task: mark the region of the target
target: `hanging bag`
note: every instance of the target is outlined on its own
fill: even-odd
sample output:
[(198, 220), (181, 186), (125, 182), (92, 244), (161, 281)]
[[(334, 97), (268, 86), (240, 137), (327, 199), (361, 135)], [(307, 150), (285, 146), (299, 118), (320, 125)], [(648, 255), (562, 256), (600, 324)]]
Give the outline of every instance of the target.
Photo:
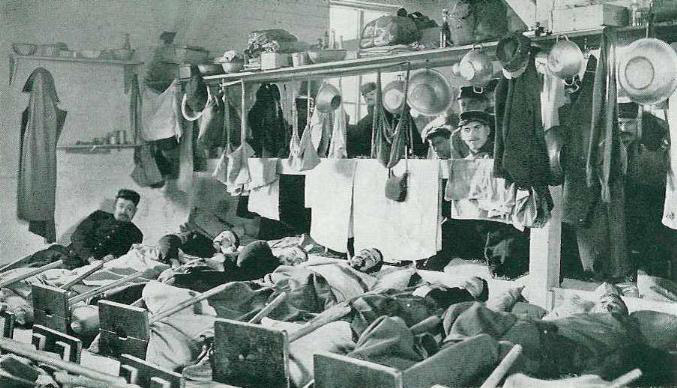
[(408, 184), (408, 159), (405, 151), (405, 172), (399, 177), (394, 174), (390, 168), (388, 171), (388, 177), (386, 183), (385, 190), (385, 194), (386, 198), (390, 199), (397, 202), (402, 202), (406, 200)]
[[(396, 127), (395, 133), (393, 137), (389, 160), (387, 165), (388, 169), (388, 177), (386, 182), (385, 191), (386, 198), (399, 202), (405, 201), (407, 193), (408, 179), (408, 156), (407, 137), (411, 122), (407, 102), (407, 96), (410, 71), (410, 65), (408, 65), (404, 89), (404, 99), (401, 110), (400, 119)], [(405, 159), (405, 172), (399, 177), (393, 173), (392, 169), (401, 159), (403, 155)]]

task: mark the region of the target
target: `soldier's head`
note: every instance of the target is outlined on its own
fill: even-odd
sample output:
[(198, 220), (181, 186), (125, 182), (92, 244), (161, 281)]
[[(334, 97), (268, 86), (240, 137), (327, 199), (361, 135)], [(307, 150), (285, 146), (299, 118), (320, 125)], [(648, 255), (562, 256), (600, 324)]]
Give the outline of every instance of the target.
[(140, 200), (140, 195), (135, 191), (127, 189), (120, 189), (117, 194), (115, 199), (114, 218), (119, 221), (131, 222), (137, 210), (137, 207)]

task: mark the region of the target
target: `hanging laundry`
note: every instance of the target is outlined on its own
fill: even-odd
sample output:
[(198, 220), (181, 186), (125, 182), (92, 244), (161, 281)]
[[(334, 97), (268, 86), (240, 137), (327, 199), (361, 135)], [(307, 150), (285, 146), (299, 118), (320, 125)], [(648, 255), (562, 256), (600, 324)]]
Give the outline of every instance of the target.
[(571, 103), (560, 108), (559, 113), (560, 122), (565, 130), (563, 138), (567, 148), (565, 156), (566, 172), (564, 176), (562, 206), (562, 221), (577, 226), (585, 226), (589, 221), (593, 207), (599, 192), (599, 186), (587, 187), (585, 168), (588, 150), (587, 146), (590, 140), (590, 124), (592, 120), (592, 99), (594, 87), (594, 77), (597, 66), (597, 59), (592, 55), (588, 61), (579, 90), (570, 96)]
[(151, 141), (165, 139), (175, 137), (179, 139), (182, 135), (180, 104), (180, 87), (176, 80), (157, 98), (157, 109), (152, 113), (151, 118), (146, 124), (145, 122), (141, 134), (144, 141)]
[(543, 87), (540, 94), (541, 106), (541, 115), (544, 130), (560, 124), (558, 110), (559, 108), (567, 103), (567, 97), (563, 81), (551, 73), (547, 66), (543, 66)]
[(250, 177), (250, 179), (246, 186), (246, 189), (250, 190), (269, 185), (280, 178), (277, 170), (277, 166), (279, 159), (275, 158), (249, 158), (247, 161)]
[(329, 158), (338, 159), (347, 158), (347, 145), (346, 141), (347, 131), (347, 114), (344, 109), (342, 102), (340, 106), (333, 114), (333, 125), (327, 157)]
[(195, 166), (194, 149), (194, 127), (195, 123), (181, 120), (185, 126), (183, 128), (183, 135), (180, 140), (179, 147), (179, 173), (176, 183), (178, 190), (188, 193), (192, 193), (193, 183), (193, 174)]
[(299, 152), (295, 154), (291, 153), (289, 157), (289, 161), (291, 168), (297, 171), (305, 171), (313, 169), (320, 163), (320, 159), (312, 141), (312, 136), (310, 126), (307, 126), (303, 132), (300, 141), (299, 148)]
[[(427, 258), (436, 254), (438, 245), (438, 216), (440, 212), (439, 160), (421, 160), (413, 159), (408, 161), (408, 194), (406, 200), (402, 202), (390, 201), (383, 197), (388, 171), (376, 160), (357, 160), (354, 182), (354, 194), (353, 207), (355, 246), (356, 251), (367, 248), (376, 248), (382, 251), (385, 262), (395, 262), (405, 260), (418, 260)], [(401, 175), (405, 168), (404, 164), (399, 164), (392, 169), (397, 176)]]
[(29, 231), (43, 237), (50, 243), (56, 241), (56, 230), (54, 221), (57, 173), (56, 145), (64, 125), (67, 112), (58, 108), (59, 99), (53, 77), (49, 71), (41, 67), (33, 71), (27, 80), (22, 91), (30, 94), (28, 107), (23, 111), (20, 138), (17, 205), (17, 214), (18, 218), (29, 222)]
[(280, 103), (280, 93), (277, 85), (263, 84), (256, 93), (256, 101), (248, 114), (247, 120), (251, 129), (251, 138), (248, 140), (257, 157), (288, 157), (289, 127), (284, 117)]
[(228, 167), (226, 184), (228, 192), (232, 195), (240, 195), (243, 191), (245, 185), (251, 180), (248, 165), (248, 159), (254, 156), (254, 151), (249, 144), (246, 142), (227, 156), (227, 163)]
[(310, 124), (310, 130), (312, 139), (312, 143), (317, 152), (320, 157), (326, 157), (328, 152), (334, 125), (334, 113), (332, 112), (327, 113), (321, 112), (317, 109), (315, 109), (311, 117)]
[(134, 150), (134, 157), (135, 167), (131, 175), (131, 176), (135, 183), (142, 187), (151, 187), (156, 188), (164, 186), (164, 179), (151, 152), (151, 144), (143, 144), (142, 146), (138, 147)]
[(250, 191), (247, 206), (249, 212), (256, 213), (263, 217), (274, 220), (280, 221), (279, 200), (279, 175), (277, 171), (278, 158), (249, 158), (247, 162), (250, 176), (250, 181), (245, 185), (245, 189)]
[(352, 214), (353, 194), (353, 185), (356, 163), (355, 159), (334, 160), (326, 159), (317, 167), (306, 174), (306, 182), (305, 193), (306, 206), (312, 209), (310, 236), (321, 245), (334, 251), (343, 253), (347, 251), (347, 239), (351, 237), (350, 222)]
[(262, 217), (278, 221), (280, 220), (279, 199), (279, 186), (280, 182), (278, 178), (275, 181), (267, 185), (254, 188), (250, 190), (248, 203), (247, 207), (250, 212), (255, 213)]
[(586, 163), (586, 170), (587, 186), (593, 186), (599, 182), (601, 189), (601, 197), (603, 202), (607, 203), (611, 202), (610, 182), (615, 179), (622, 179), (619, 132), (618, 123), (616, 61), (616, 33), (606, 27), (603, 32), (600, 47), (600, 58), (595, 72), (592, 102), (592, 115), (591, 130)]
[(672, 229), (677, 229), (677, 91), (669, 99), (668, 117), (670, 142), (669, 157), (669, 168), (667, 176), (666, 192), (662, 222), (664, 225)]

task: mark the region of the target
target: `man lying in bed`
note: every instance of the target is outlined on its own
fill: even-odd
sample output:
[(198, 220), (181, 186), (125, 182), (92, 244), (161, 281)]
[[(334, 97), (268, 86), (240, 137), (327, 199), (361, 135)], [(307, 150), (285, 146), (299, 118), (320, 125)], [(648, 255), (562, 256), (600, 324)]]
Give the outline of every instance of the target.
[(515, 373), (520, 372), (537, 378), (554, 379), (572, 375), (593, 374), (610, 381), (635, 368), (640, 368), (644, 376), (641, 385), (672, 385), (676, 381), (670, 381), (673, 365), (667, 350), (675, 350), (677, 334), (677, 316), (649, 311), (638, 311), (630, 314), (620, 295), (620, 291), (609, 286), (601, 295), (592, 309), (586, 313), (578, 313), (552, 319), (526, 319), (510, 313), (496, 312), (479, 303), (469, 306), (452, 306), (445, 315), (444, 324), (446, 336), (445, 343), (452, 344), (482, 334), (490, 334), (503, 349), (503, 354), (514, 344), (520, 344), (523, 348), (522, 355), (511, 371)]
[[(382, 263), (381, 253), (376, 249), (367, 249), (358, 253), (350, 263), (340, 260), (314, 257), (310, 260), (289, 265), (278, 265), (276, 269), (259, 280), (230, 282), (224, 291), (209, 299), (209, 308), (201, 307), (199, 314), (189, 308), (178, 316), (173, 316), (163, 320), (161, 325), (153, 325), (147, 360), (167, 368), (180, 369), (195, 359), (200, 350), (202, 341), (200, 336), (213, 336), (213, 319), (217, 317), (247, 321), (284, 290), (288, 295), (284, 302), (272, 311), (269, 317), (277, 321), (303, 323), (332, 307), (345, 303), (351, 306), (352, 310), (341, 325), (347, 325), (349, 334), (352, 330), (359, 334), (378, 317), (384, 315), (402, 316), (407, 322), (414, 324), (434, 314), (441, 314), (450, 304), (462, 301), (472, 301), (486, 298), (486, 283), (480, 279), (470, 279), (464, 289), (460, 288), (452, 289), (440, 286), (417, 287), (422, 283), (417, 277), (415, 268), (391, 268), (375, 271)], [(162, 306), (174, 303), (188, 295), (187, 290), (151, 282), (143, 290), (145, 304), (152, 313), (162, 311)], [(327, 329), (321, 336), (333, 336), (331, 330)], [(306, 353), (319, 349), (314, 348), (301, 350)], [(302, 370), (313, 370), (306, 365)]]
[(96, 260), (108, 260), (125, 254), (133, 244), (142, 242), (143, 234), (132, 222), (140, 200), (140, 195), (132, 190), (120, 189), (115, 198), (115, 207), (112, 214), (98, 209), (92, 213), (77, 226), (71, 237), (71, 244), (66, 247), (58, 244), (53, 245), (30, 256), (25, 264), (35, 267), (47, 264), (57, 260), (63, 260), (65, 268), (72, 269), (86, 265)]
[[(15, 313), (17, 322), (22, 325), (28, 325), (32, 323), (33, 314), (31, 297), (32, 285), (41, 285), (55, 287), (60, 287), (80, 279), (69, 288), (74, 295), (86, 292), (111, 283), (119, 279), (138, 272), (143, 272), (142, 276), (116, 289), (108, 291), (107, 294), (117, 294), (120, 302), (129, 302), (138, 299), (144, 283), (152, 279), (156, 279), (162, 272), (169, 268), (169, 265), (162, 263), (164, 259), (160, 249), (154, 245), (133, 244), (129, 251), (117, 258), (104, 261), (94, 261), (90, 264), (73, 269), (50, 269), (36, 275), (14, 283), (0, 290), (0, 302), (8, 305), (9, 310)], [(17, 268), (6, 273), (6, 277), (14, 277), (31, 270), (27, 268)], [(85, 275), (99, 265), (102, 264), (101, 268), (81, 279)], [(134, 286), (138, 289), (135, 293)]]

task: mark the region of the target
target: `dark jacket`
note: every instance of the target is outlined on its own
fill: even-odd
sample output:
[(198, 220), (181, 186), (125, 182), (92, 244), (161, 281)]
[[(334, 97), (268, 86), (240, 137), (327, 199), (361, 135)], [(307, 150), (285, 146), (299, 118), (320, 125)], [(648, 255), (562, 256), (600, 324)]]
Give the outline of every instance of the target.
[(589, 187), (586, 182), (586, 164), (590, 139), (590, 125), (592, 118), (592, 102), (594, 83), (594, 77), (597, 66), (597, 59), (592, 55), (588, 61), (586, 71), (583, 77), (579, 91), (573, 96), (571, 104), (561, 107), (559, 111), (560, 121), (565, 129), (564, 142), (567, 148), (563, 167), (565, 171), (563, 187), (563, 221), (579, 227), (588, 225), (594, 204), (597, 200), (600, 189), (598, 184)]
[(550, 170), (541, 119), (540, 100), (540, 80), (536, 70), (534, 57), (532, 55), (524, 73), (516, 79), (500, 79), (495, 94), (495, 110), (496, 130), (494, 154), (496, 175), (514, 182), (519, 188), (545, 188), (550, 180)]
[(115, 220), (113, 214), (99, 210), (92, 213), (78, 225), (71, 237), (71, 243), (69, 247), (69, 254), (72, 256), (77, 256), (84, 264), (88, 258), (92, 257), (99, 259), (109, 254), (111, 254), (117, 257), (127, 253), (133, 243), (141, 243), (143, 239), (143, 234), (133, 223), (120, 221)]

